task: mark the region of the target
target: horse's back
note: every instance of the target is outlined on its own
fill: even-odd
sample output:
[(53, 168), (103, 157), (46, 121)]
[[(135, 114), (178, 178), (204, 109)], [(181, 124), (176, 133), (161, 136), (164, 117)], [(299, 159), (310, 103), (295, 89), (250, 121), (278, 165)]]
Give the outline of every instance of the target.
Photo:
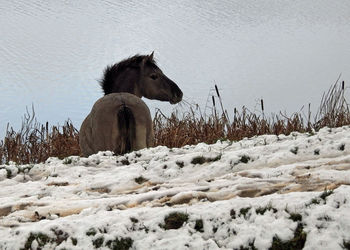
[(130, 129), (135, 129), (135, 135), (131, 144), (132, 146), (131, 150), (136, 150), (147, 147), (153, 146), (154, 136), (150, 112), (146, 104), (139, 98), (133, 94), (125, 93), (112, 93), (101, 98), (94, 104), (90, 113), (84, 121), (80, 130), (80, 145), (83, 155), (87, 156), (100, 151), (110, 150), (116, 153), (125, 153), (120, 149), (122, 144), (126, 142), (120, 140), (125, 140), (125, 130), (121, 136), (119, 120), (121, 119), (120, 112), (126, 109), (130, 111), (134, 120), (134, 128), (130, 127)]

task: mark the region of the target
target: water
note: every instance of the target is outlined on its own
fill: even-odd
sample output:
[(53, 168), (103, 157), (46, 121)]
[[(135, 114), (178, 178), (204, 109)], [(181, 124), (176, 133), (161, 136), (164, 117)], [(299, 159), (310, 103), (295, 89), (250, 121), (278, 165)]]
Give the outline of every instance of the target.
[[(94, 102), (103, 95), (97, 83), (105, 66), (138, 53), (145, 54), (153, 51), (161, 69), (181, 87), (187, 101), (197, 103), (204, 109), (209, 94), (215, 83), (219, 86), (225, 106), (231, 114), (234, 107), (246, 106), (253, 110), (258, 108), (259, 99), (264, 98), (266, 113), (282, 110), (292, 113), (310, 102), (314, 110), (319, 103), (322, 93), (342, 74), (341, 80), (350, 81), (350, 0), (313, 0), (210, 0), (184, 1), (180, 0), (108, 1), (11, 1), (1, 0), (0, 7), (0, 135), (3, 135), (7, 122), (19, 129), (25, 109), (33, 104), (39, 122), (62, 123), (69, 117), (78, 128)], [(153, 114), (156, 107), (168, 113), (175, 107), (167, 103), (146, 100)]]

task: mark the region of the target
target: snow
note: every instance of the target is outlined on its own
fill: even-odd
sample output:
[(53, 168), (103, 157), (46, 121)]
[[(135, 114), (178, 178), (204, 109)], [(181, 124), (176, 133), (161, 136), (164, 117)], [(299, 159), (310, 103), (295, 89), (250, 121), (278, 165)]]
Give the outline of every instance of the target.
[[(333, 129), (325, 128), (314, 134), (265, 135), (237, 142), (221, 141), (211, 145), (201, 144), (170, 149), (162, 146), (142, 150), (121, 156), (115, 156), (110, 152), (100, 152), (87, 158), (72, 156), (64, 159), (50, 158), (43, 164), (17, 165), (12, 162), (8, 165), (0, 165), (0, 249), (95, 249), (118, 249), (122, 243), (133, 249), (236, 249), (252, 246), (258, 249), (269, 249), (277, 238), (282, 242), (289, 242), (300, 228), (305, 236), (304, 249), (342, 249), (343, 245), (350, 242), (350, 126)], [(165, 230), (166, 218), (174, 212), (188, 214), (188, 220), (180, 223), (179, 228)]]

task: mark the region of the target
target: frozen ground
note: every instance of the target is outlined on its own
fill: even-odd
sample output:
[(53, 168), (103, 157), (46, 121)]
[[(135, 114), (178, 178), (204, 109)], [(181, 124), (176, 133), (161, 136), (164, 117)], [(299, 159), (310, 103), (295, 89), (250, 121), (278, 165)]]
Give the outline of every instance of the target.
[(151, 148), (116, 157), (109, 152), (101, 152), (88, 158), (70, 157), (63, 160), (51, 157), (45, 164), (27, 165), (0, 165), (0, 249), (153, 249), (270, 249), (302, 248), (307, 249), (350, 249), (350, 127), (334, 129), (325, 128), (313, 135), (295, 133), (288, 136), (265, 135), (232, 143), (225, 141), (210, 145), (202, 144), (171, 149), (164, 147)]

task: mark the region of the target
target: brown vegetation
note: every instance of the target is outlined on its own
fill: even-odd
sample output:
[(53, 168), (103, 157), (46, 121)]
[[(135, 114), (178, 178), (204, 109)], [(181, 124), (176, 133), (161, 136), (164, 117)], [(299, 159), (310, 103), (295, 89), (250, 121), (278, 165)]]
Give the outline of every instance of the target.
[[(282, 112), (266, 117), (264, 113), (264, 103), (261, 99), (261, 114), (251, 112), (244, 106), (240, 112), (235, 108), (232, 122), (230, 120), (226, 110), (224, 110), (221, 100), (220, 94), (216, 85), (215, 86), (216, 96), (212, 95), (212, 113), (208, 117), (201, 115), (201, 112), (196, 109), (190, 108), (190, 112), (184, 113), (181, 116), (177, 113), (172, 113), (170, 117), (167, 117), (158, 110), (155, 115), (154, 122), (156, 145), (165, 145), (169, 147), (179, 147), (190, 144), (196, 144), (200, 142), (211, 143), (215, 143), (218, 139), (236, 141), (248, 137), (265, 134), (283, 134), (287, 135), (294, 131), (301, 132), (308, 132), (317, 131), (321, 128), (326, 126), (331, 127), (338, 127), (350, 124), (350, 111), (344, 95), (345, 90), (343, 81), (340, 85), (338, 79), (328, 92), (323, 95), (319, 109), (313, 121), (311, 121), (311, 116), (310, 105), (306, 116), (300, 111), (288, 116)], [(218, 115), (218, 111), (215, 100), (219, 100), (222, 115)]]
[[(265, 134), (289, 134), (294, 131), (303, 132), (309, 132), (316, 131), (323, 127), (337, 127), (350, 124), (350, 111), (344, 95), (344, 82), (339, 83), (339, 78), (328, 92), (323, 95), (320, 106), (312, 122), (310, 107), (306, 116), (301, 111), (288, 116), (282, 113), (276, 114), (266, 117), (264, 113), (264, 103), (261, 99), (261, 114), (256, 114), (243, 107), (241, 111), (234, 109), (232, 122), (223, 106), (217, 86), (215, 86), (215, 95), (212, 95), (212, 112), (208, 115), (202, 115), (199, 108), (190, 107), (188, 112), (173, 112), (168, 118), (159, 109), (154, 116), (153, 123), (155, 134), (155, 145), (164, 145), (170, 147), (178, 147), (196, 144), (202, 142), (213, 143), (220, 139), (236, 141), (248, 137)], [(0, 140), (0, 164), (5, 164), (11, 161), (21, 164), (44, 162), (50, 156), (62, 158), (72, 155), (80, 155), (78, 131), (69, 120), (62, 126), (53, 126), (49, 127), (48, 123), (42, 125), (36, 122), (33, 108), (32, 115), (27, 111), (22, 124), (22, 128), (17, 132), (8, 127), (4, 140)], [(217, 108), (216, 101), (219, 101), (221, 111)]]
[(17, 132), (8, 126), (4, 140), (0, 140), (0, 164), (8, 163), (10, 160), (19, 164), (36, 163), (42, 162), (51, 156), (62, 158), (71, 155), (79, 155), (80, 153), (78, 134), (78, 131), (68, 119), (63, 126), (53, 126), (49, 127), (48, 122), (44, 125), (40, 124), (36, 121), (33, 107), (31, 115), (28, 110), (24, 116), (22, 123), (21, 129)]

